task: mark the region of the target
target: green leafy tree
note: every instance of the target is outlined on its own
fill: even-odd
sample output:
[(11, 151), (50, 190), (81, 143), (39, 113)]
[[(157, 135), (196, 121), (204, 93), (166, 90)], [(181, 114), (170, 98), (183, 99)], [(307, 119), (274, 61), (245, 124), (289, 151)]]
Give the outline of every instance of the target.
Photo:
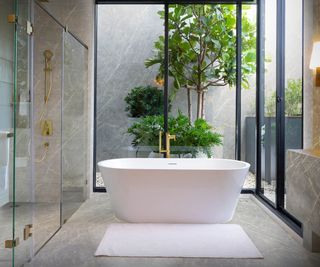
[[(173, 78), (174, 84), (174, 89), (171, 93), (172, 100), (180, 88), (185, 88), (187, 93), (188, 105), (188, 116), (190, 123), (192, 120), (192, 106), (191, 91), (197, 92), (197, 118), (204, 118), (205, 96), (210, 87), (217, 86), (234, 85), (236, 81), (236, 10), (234, 5), (170, 5), (168, 18), (169, 28), (169, 75)], [(255, 62), (256, 58), (255, 47), (256, 40), (255, 33), (255, 26), (244, 13), (242, 23), (242, 62), (242, 84), (244, 88), (249, 88), (248, 75), (255, 72)], [(163, 80), (164, 70), (164, 37), (160, 36), (158, 40), (154, 43), (155, 53), (153, 57), (146, 60), (144, 64), (148, 67), (159, 64), (159, 70), (156, 79), (161, 84)], [(159, 15), (164, 20), (164, 12), (160, 10)]]

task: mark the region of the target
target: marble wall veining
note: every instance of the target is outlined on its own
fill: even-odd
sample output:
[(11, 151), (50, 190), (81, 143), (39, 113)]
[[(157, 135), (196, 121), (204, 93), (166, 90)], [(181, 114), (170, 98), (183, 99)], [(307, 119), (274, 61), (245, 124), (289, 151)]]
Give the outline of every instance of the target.
[[(63, 29), (37, 5), (35, 5), (35, 18), (34, 25), (35, 29), (34, 36), (34, 86), (33, 91), (34, 99), (33, 106), (35, 165), (34, 169), (35, 187), (35, 202), (49, 202), (60, 203), (61, 173), (61, 111), (62, 105), (61, 101), (62, 79), (62, 44), (62, 37)], [(45, 50), (50, 50), (53, 54), (51, 62), (52, 66), (51, 81), (51, 93), (47, 104), (44, 103), (45, 91), (45, 74), (44, 69), (45, 59), (43, 54)], [(52, 136), (42, 136), (41, 120), (51, 120), (53, 127), (53, 131)], [(48, 151), (46, 154), (45, 142), (49, 143)], [(45, 158), (41, 160), (44, 154)]]
[[(87, 81), (94, 76), (88, 74), (88, 64), (90, 69), (92, 61), (88, 60), (88, 49), (72, 36), (69, 32), (78, 29), (79, 39), (89, 43), (92, 50), (91, 38), (94, 31), (90, 28), (93, 24), (93, 1), (51, 1), (44, 5), (40, 4), (34, 4), (33, 63), (33, 131), (34, 169), (33, 185), (34, 189), (34, 202), (41, 205), (35, 206), (33, 213), (34, 229), (34, 250), (36, 251), (59, 229), (61, 222), (65, 222), (87, 197), (88, 178), (90, 166), (89, 154), (91, 130), (89, 123), (91, 119), (91, 106), (88, 100), (93, 92), (92, 85)], [(51, 60), (52, 70), (50, 79), (52, 88), (48, 104), (44, 102), (45, 90), (45, 60), (43, 52), (48, 49), (54, 54)], [(50, 120), (54, 128), (51, 136), (42, 136), (41, 120)], [(50, 212), (47, 217), (42, 217), (40, 208), (44, 205), (50, 205)], [(69, 22), (73, 28), (67, 27), (67, 32), (60, 24), (65, 25)], [(85, 25), (81, 22), (92, 20), (91, 24)], [(50, 143), (47, 152), (44, 143)]]
[[(63, 47), (62, 38), (63, 29), (42, 9), (38, 5), (34, 5), (34, 44), (33, 63), (34, 67), (33, 84), (33, 139), (34, 161), (33, 175), (34, 195), (34, 202), (42, 204), (51, 204), (52, 208), (46, 220), (40, 220), (40, 212), (36, 206), (33, 217), (34, 225), (34, 243), (35, 251), (41, 248), (45, 241), (50, 238), (60, 226), (60, 210), (62, 179), (61, 150), (62, 146), (61, 135), (62, 97), (61, 99), (62, 83), (62, 69), (63, 65), (62, 58)], [(45, 71), (44, 73), (45, 64), (44, 51), (49, 50), (53, 53), (51, 61), (52, 70), (50, 79), (51, 87), (51, 92), (47, 104), (45, 104)], [(51, 136), (43, 136), (42, 131), (41, 124), (43, 120), (47, 120), (52, 121), (53, 131)], [(39, 235), (44, 227), (44, 221), (51, 227), (45, 233), (45, 235)], [(50, 144), (47, 150), (44, 144)], [(50, 90), (48, 86), (47, 92)]]
[(128, 146), (130, 146), (131, 140), (129, 136), (125, 134), (127, 129), (133, 120), (128, 117), (125, 111), (125, 103), (124, 99), (128, 92), (135, 86), (148, 85), (154, 85), (154, 79), (157, 71), (157, 67), (146, 69), (144, 65), (144, 60), (153, 55), (153, 42), (161, 35), (163, 35), (163, 23), (160, 19), (157, 13), (163, 6), (153, 5), (102, 5), (98, 7), (98, 26), (97, 91), (97, 144), (96, 148), (97, 162), (109, 158), (128, 157)]
[(93, 71), (94, 43), (94, 0), (54, 0), (56, 1), (41, 2), (41, 5), (63, 25), (88, 47), (88, 67), (87, 84), (88, 86), (85, 92), (85, 112), (83, 125), (85, 129), (86, 139), (86, 144), (83, 152), (86, 156), (86, 176), (88, 178), (86, 194), (88, 198), (92, 192), (92, 177), (93, 155), (93, 96), (94, 92)]
[(84, 200), (86, 194), (87, 166), (86, 157), (87, 159), (87, 144), (86, 140), (88, 135), (86, 126), (87, 124), (87, 91), (88, 79), (87, 75), (88, 65), (88, 50), (80, 44), (73, 36), (68, 33), (64, 33), (64, 72), (62, 128), (62, 165), (63, 187), (63, 193), (72, 190), (78, 190), (81, 195), (82, 193)]
[(320, 252), (320, 243), (317, 244), (313, 241), (316, 237), (320, 242), (320, 181), (319, 177), (320, 167), (320, 150), (289, 150), (287, 153), (286, 184), (286, 209), (294, 216), (303, 223), (304, 237), (304, 244), (308, 249)]
[(305, 57), (305, 61), (304, 88), (304, 147), (311, 149), (320, 149), (320, 88), (315, 86), (315, 71), (309, 69), (309, 65), (310, 61), (313, 42), (320, 41), (320, 0), (312, 0), (310, 1), (304, 1), (305, 5), (304, 7), (305, 11), (305, 41), (304, 39), (305, 49), (304, 53)]

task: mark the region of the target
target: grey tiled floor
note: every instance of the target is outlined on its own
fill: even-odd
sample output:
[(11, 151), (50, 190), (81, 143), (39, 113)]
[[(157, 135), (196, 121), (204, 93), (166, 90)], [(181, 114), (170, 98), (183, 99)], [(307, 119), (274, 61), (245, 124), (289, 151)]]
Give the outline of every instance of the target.
[(263, 253), (264, 259), (216, 259), (186, 258), (137, 258), (115, 257), (93, 257), (94, 253), (109, 223), (116, 221), (110, 209), (110, 205), (107, 194), (95, 194), (92, 199), (86, 201), (76, 213), (69, 220), (49, 243), (45, 246), (28, 266), (69, 267), (77, 266), (78, 267), (110, 266), (115, 267), (155, 267), (207, 267), (211, 266), (220, 267), (233, 266), (240, 267), (244, 266), (257, 267), (261, 266), (268, 267), (313, 267), (320, 266), (320, 254), (310, 253), (303, 248), (299, 242), (290, 235), (260, 207), (251, 198), (241, 198), (235, 215), (232, 223), (240, 224), (251, 238), (259, 250)]

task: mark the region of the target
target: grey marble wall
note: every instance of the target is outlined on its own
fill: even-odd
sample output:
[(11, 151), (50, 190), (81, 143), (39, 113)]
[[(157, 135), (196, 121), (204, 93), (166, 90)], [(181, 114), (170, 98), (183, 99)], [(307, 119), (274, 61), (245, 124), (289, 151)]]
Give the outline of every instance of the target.
[(86, 160), (87, 156), (87, 135), (88, 137), (87, 120), (88, 107), (87, 98), (88, 72), (88, 50), (80, 44), (75, 38), (68, 33), (64, 33), (64, 77), (62, 121), (62, 165), (63, 191), (78, 190), (82, 191), (85, 197), (86, 180), (88, 179), (87, 174), (87, 164)]
[[(66, 31), (36, 3), (34, 11), (34, 48), (33, 59), (34, 63), (33, 92), (33, 127), (34, 138), (33, 146), (35, 158), (34, 163), (34, 201), (38, 203), (50, 203), (50, 210), (47, 217), (42, 216), (38, 208), (34, 208), (34, 243), (36, 252), (43, 244), (60, 226), (60, 222), (68, 219), (72, 214), (87, 197), (87, 182), (89, 171), (89, 157), (90, 141), (88, 140), (92, 130), (88, 124), (92, 114), (88, 98), (93, 92), (91, 85), (87, 81), (93, 76), (88, 77), (88, 50)], [(53, 1), (42, 6), (62, 24), (70, 23), (72, 29), (68, 26), (69, 31), (77, 30), (78, 38), (90, 43), (92, 50), (92, 19), (93, 1)], [(50, 50), (54, 54), (51, 61), (52, 67), (51, 79), (52, 89), (48, 103), (44, 103), (45, 87), (44, 58), (43, 51)], [(51, 120), (53, 125), (53, 133), (50, 137), (41, 135), (40, 119), (45, 120)], [(46, 155), (44, 143), (49, 142), (49, 147)], [(91, 21), (89, 25), (83, 23)]]
[[(320, 237), (320, 175), (319, 177), (320, 170), (320, 150), (288, 150), (287, 155), (286, 182), (286, 209), (293, 215), (303, 223), (303, 228), (313, 232)], [(305, 242), (310, 243), (310, 240), (305, 240), (309, 237), (306, 231), (304, 234)], [(312, 248), (312, 244), (306, 244), (311, 250)], [(317, 250), (320, 251), (320, 243)]]
[(314, 30), (313, 29), (314, 22), (313, 21), (314, 17), (313, 12), (314, 14), (314, 1), (304, 1), (304, 7), (305, 11), (304, 22), (305, 27), (304, 38), (304, 48), (305, 46), (304, 55), (305, 60), (304, 65), (304, 125), (304, 148), (313, 148), (313, 108), (309, 108), (313, 106), (313, 95), (314, 85), (313, 72), (309, 69), (309, 65), (311, 57)]
[[(314, 85), (313, 92), (313, 148), (318, 149), (320, 149), (320, 88)], [(320, 2), (319, 0), (315, 0), (314, 5), (314, 20), (313, 18), (314, 23), (313, 27), (314, 31), (313, 41), (320, 41)]]
[[(62, 68), (63, 64), (62, 59), (62, 37), (63, 29), (38, 6), (35, 4), (35, 17), (34, 26), (36, 30), (34, 34), (34, 84), (33, 93), (34, 97), (33, 108), (34, 132), (34, 137), (35, 165), (34, 169), (35, 187), (35, 202), (49, 202), (60, 203), (61, 179), (61, 114), (62, 105), (61, 101), (62, 81)], [(49, 100), (47, 106), (44, 102), (45, 87), (44, 62), (44, 56), (43, 54), (45, 50), (50, 50), (54, 54), (51, 61), (52, 67), (52, 88)], [(41, 131), (41, 120), (51, 120), (53, 125), (53, 132), (52, 136), (42, 136)], [(44, 142), (50, 143), (45, 159), (41, 160), (45, 152)], [(40, 116), (44, 114), (42, 119)]]
[[(93, 154), (93, 96), (94, 92), (93, 81), (93, 72), (94, 40), (93, 36), (94, 32), (94, 22), (93, 18), (94, 12), (94, 0), (56, 0), (54, 1), (42, 2), (41, 5), (63, 25), (67, 26), (68, 30), (70, 31), (85, 44), (88, 46), (88, 62), (87, 87), (84, 93), (85, 104), (85, 111), (83, 125), (85, 129), (86, 141), (85, 147), (83, 152), (86, 156), (86, 176), (88, 180), (87, 187), (87, 196), (90, 196), (92, 189), (92, 178)], [(75, 177), (75, 175), (71, 175), (70, 177)]]
[(163, 23), (160, 19), (157, 13), (162, 7), (155, 5), (130, 5), (101, 5), (98, 9), (98, 25), (97, 92), (97, 144), (96, 148), (97, 158), (97, 162), (108, 158), (127, 157), (131, 139), (125, 133), (132, 121), (126, 114), (124, 98), (133, 87), (143, 85), (155, 85), (153, 82), (156, 74), (157, 68), (146, 69), (143, 61), (152, 55), (153, 43), (158, 37), (163, 34)]
[(315, 71), (309, 69), (309, 65), (310, 61), (313, 42), (320, 41), (320, 0), (313, 0), (311, 1), (305, 1), (305, 46), (305, 61), (304, 88), (304, 147), (309, 148), (320, 149), (320, 88), (315, 86)]

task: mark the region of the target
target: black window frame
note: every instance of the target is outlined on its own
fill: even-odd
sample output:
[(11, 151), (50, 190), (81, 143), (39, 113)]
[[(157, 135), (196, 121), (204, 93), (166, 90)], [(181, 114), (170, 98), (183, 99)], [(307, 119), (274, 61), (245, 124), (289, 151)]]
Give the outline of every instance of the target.
[[(93, 145), (94, 149), (93, 154), (93, 192), (106, 192), (105, 188), (96, 186), (96, 116), (97, 112), (96, 108), (97, 76), (97, 44), (98, 40), (97, 31), (97, 6), (104, 4), (133, 4), (137, 5), (142, 4), (160, 4), (164, 6), (165, 14), (166, 18), (168, 14), (168, 8), (170, 4), (236, 4), (237, 15), (236, 34), (236, 98), (235, 103), (236, 107), (235, 132), (235, 159), (240, 160), (241, 156), (241, 82), (242, 72), (241, 74), (242, 32), (242, 4), (255, 4), (257, 7), (257, 38), (256, 49), (257, 53), (256, 66), (256, 188), (243, 188), (241, 194), (253, 194), (276, 215), (293, 229), (298, 234), (302, 237), (302, 225), (298, 220), (285, 210), (284, 204), (285, 186), (285, 112), (285, 24), (285, 0), (277, 0), (277, 34), (277, 45), (276, 94), (278, 100), (276, 106), (276, 123), (277, 171), (276, 202), (274, 203), (264, 196), (261, 184), (261, 128), (263, 123), (264, 109), (264, 87), (265, 59), (264, 48), (265, 0), (161, 0), (96, 0), (95, 14), (94, 43), (94, 138)], [(168, 74), (165, 75), (164, 92), (164, 113), (165, 123), (164, 128), (167, 130), (168, 105), (167, 101), (168, 97)], [(165, 58), (166, 74), (168, 72), (168, 30), (167, 19), (165, 19), (164, 33), (165, 39)], [(304, 44), (304, 33), (303, 31), (302, 41)], [(302, 145), (303, 143), (303, 133), (302, 135)]]

